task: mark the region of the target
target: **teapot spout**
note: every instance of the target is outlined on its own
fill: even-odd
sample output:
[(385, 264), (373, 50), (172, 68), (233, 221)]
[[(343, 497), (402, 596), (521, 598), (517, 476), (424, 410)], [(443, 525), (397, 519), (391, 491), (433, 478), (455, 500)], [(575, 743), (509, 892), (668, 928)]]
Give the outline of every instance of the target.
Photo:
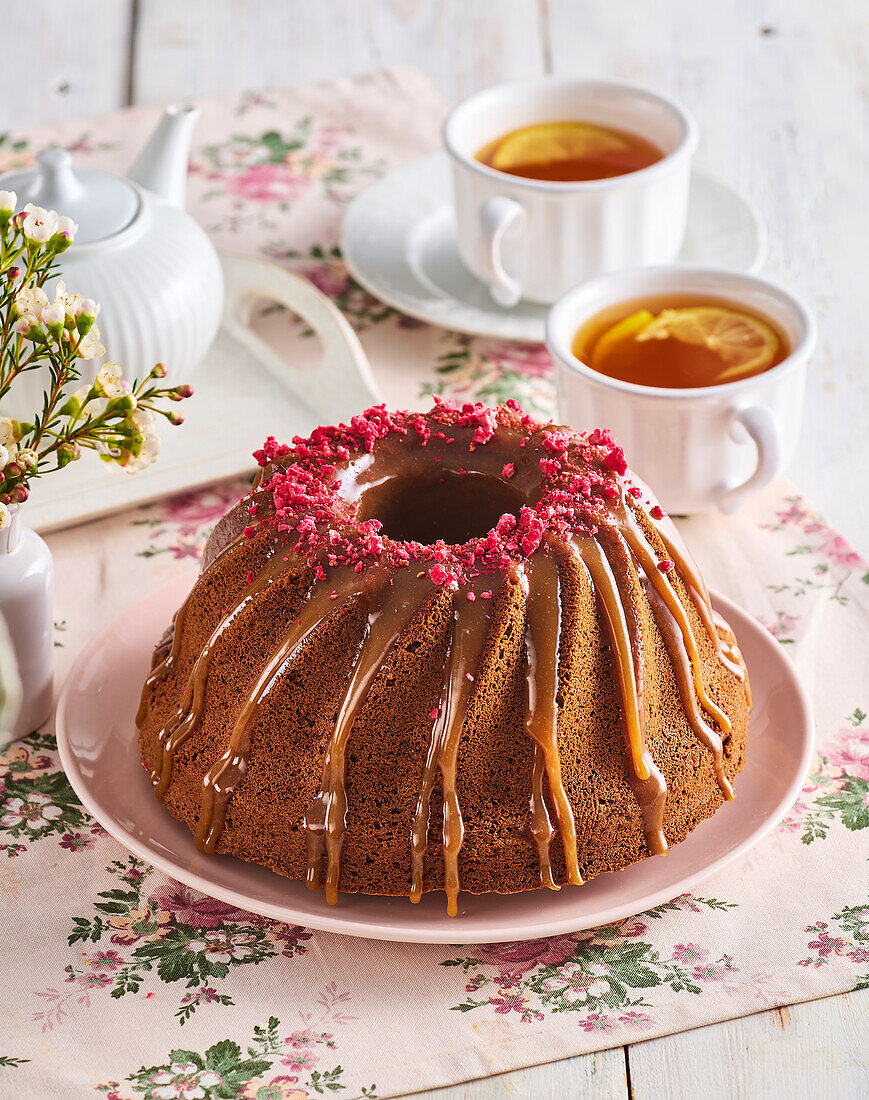
[(196, 107), (178, 104), (167, 108), (159, 123), (128, 173), (130, 179), (145, 189), (155, 193), (174, 206), (183, 209), (185, 203), (188, 162), (192, 132), (200, 112)]

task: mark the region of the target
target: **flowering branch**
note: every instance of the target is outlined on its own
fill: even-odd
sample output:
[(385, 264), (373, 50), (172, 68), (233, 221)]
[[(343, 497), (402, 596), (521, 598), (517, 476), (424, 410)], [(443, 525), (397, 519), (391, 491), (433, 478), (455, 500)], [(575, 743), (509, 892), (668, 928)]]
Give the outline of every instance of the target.
[(105, 351), (96, 322), (100, 309), (98, 302), (71, 292), (59, 281), (53, 303), (43, 287), (56, 270), (58, 256), (72, 245), (77, 228), (71, 219), (29, 204), (16, 214), (17, 195), (0, 189), (0, 403), (23, 373), (42, 368), (48, 378), (40, 407), (29, 422), (0, 416), (0, 529), (9, 522), (8, 505), (27, 501), (30, 482), (79, 458), (84, 449), (96, 451), (102, 459), (133, 473), (152, 463), (159, 451), (160, 440), (154, 426), (159, 415), (178, 426), (184, 419), (178, 412), (164, 407), (166, 402), (178, 402), (192, 395), (191, 386), (160, 386), (168, 370), (159, 362), (142, 381), (125, 382), (118, 364), (107, 361), (102, 364), (93, 383), (69, 392), (81, 376), (80, 362), (103, 357)]

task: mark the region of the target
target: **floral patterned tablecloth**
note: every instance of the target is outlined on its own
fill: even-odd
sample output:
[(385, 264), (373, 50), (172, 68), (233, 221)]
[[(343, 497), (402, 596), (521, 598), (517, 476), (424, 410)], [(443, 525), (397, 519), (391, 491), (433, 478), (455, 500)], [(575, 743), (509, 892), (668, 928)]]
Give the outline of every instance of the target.
[[(531, 942), (481, 946), (411, 946), (354, 940), (266, 920), (199, 895), (128, 854), (83, 811), (58, 764), (52, 725), (0, 752), (0, 924), (5, 944), (0, 986), (0, 1096), (68, 1097), (102, 1093), (113, 1100), (225, 1097), (296, 1100), (322, 1095), (383, 1097), (628, 1042), (869, 984), (869, 676), (869, 566), (790, 487), (781, 482), (736, 518), (698, 517), (682, 524), (709, 582), (753, 612), (786, 647), (812, 693), (820, 748), (804, 790), (786, 820), (748, 855), (692, 893), (612, 926)], [(335, 244), (346, 200), (387, 167), (435, 146), (443, 107), (417, 73), (400, 71), (334, 84), (205, 102), (191, 169), (191, 207), (222, 246), (276, 257), (309, 276), (343, 308), (362, 336), (390, 402), (411, 405), (433, 391), (491, 400), (513, 395), (541, 413), (553, 410), (550, 365), (543, 348), (461, 336), (409, 322), (363, 293), (347, 276)], [(56, 647), (59, 683), (86, 640), (125, 605), (191, 566), (211, 526), (243, 488), (238, 482), (180, 496), (50, 536), (57, 567)], [(89, 165), (123, 169), (156, 119), (151, 109), (131, 109), (85, 125), (0, 137), (0, 171), (28, 162), (40, 144), (61, 141)], [(284, 345), (308, 355), (302, 327), (288, 316), (267, 319)]]

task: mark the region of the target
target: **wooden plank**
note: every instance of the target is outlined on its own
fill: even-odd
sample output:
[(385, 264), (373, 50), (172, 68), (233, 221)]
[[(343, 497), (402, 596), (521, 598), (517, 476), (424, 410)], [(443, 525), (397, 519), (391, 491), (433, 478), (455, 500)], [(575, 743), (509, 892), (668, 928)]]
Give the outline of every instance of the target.
[(425, 72), (449, 102), (471, 90), (500, 79), (541, 72), (543, 58), (539, 0), (500, 0), (496, 16), (488, 0), (320, 0), (319, 4), (298, 0), (282, 3), (263, 0), (140, 0), (133, 72), (133, 98), (136, 103), (162, 102), (187, 96), (291, 84), (300, 80), (343, 77), (381, 66), (413, 65)]
[(699, 1096), (761, 1100), (817, 1100), (821, 1097), (861, 1100), (869, 1094), (869, 994), (863, 992), (826, 998), (633, 1045), (628, 1049), (632, 1100), (695, 1100)]
[(126, 104), (128, 92), (131, 24), (133, 0), (28, 0), (28, 3), (3, 4), (3, 63), (0, 67), (0, 100), (7, 105), (3, 113), (3, 128), (21, 129), (28, 126), (103, 113)]
[(857, 411), (869, 408), (869, 373), (865, 368), (865, 306), (859, 288), (864, 282), (867, 231), (864, 190), (869, 171), (869, 130), (865, 115), (865, 90), (869, 76), (869, 27), (864, 0), (841, 0), (823, 5), (811, 0), (737, 0), (711, 7), (692, 0), (672, 0), (665, 6), (616, 0), (603, 4), (577, 4), (571, 0), (548, 0), (553, 71), (608, 76), (647, 84), (680, 97), (696, 114), (703, 133), (697, 163), (731, 181), (755, 201), (768, 224), (770, 243), (769, 273), (804, 295), (818, 314), (822, 339), (809, 373), (805, 421), (799, 450), (788, 472), (809, 498), (820, 504), (829, 520), (869, 551), (869, 496), (853, 492), (853, 475), (869, 466), (869, 441)]
[(619, 1048), (528, 1068), (447, 1087), (412, 1094), (413, 1100), (524, 1100), (531, 1097), (572, 1100), (627, 1100), (629, 1095), (626, 1071), (624, 1048)]

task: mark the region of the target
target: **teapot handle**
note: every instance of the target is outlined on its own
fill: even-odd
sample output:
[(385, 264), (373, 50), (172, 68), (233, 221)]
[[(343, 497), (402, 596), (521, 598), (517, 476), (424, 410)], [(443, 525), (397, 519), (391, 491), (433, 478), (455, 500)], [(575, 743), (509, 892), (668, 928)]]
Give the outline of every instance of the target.
[[(383, 400), (359, 339), (343, 315), (328, 298), (309, 281), (272, 263), (251, 257), (222, 254), (226, 291), (223, 325), (230, 335), (254, 355), (282, 385), (288, 388), (326, 423), (349, 420), (356, 413)], [(255, 306), (264, 301), (276, 301), (302, 318), (317, 335), (324, 351), (315, 369), (298, 371), (251, 328), (251, 317)]]

